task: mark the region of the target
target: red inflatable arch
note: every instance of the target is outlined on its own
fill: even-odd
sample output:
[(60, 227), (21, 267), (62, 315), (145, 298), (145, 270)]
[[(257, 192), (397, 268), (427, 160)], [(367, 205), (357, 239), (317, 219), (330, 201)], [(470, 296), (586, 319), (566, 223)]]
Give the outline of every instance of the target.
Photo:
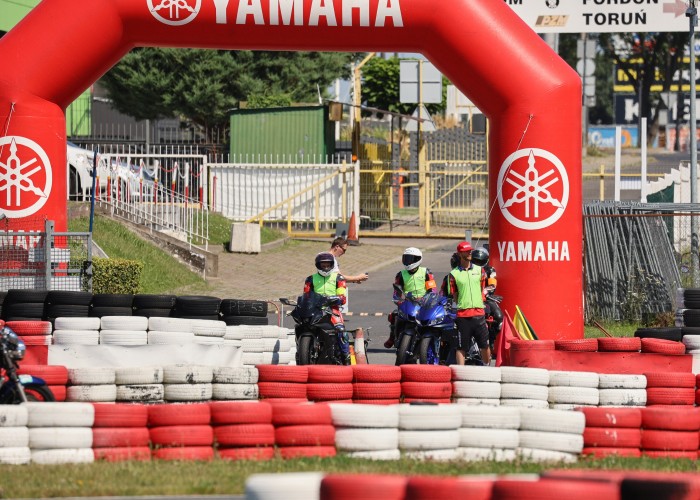
[(59, 231), (66, 227), (66, 145), (64, 108), (135, 46), (155, 46), (233, 49), (422, 52), (490, 118), (490, 196), (494, 207), (490, 215), (491, 256), (499, 274), (499, 292), (506, 296), (508, 310), (518, 303), (541, 338), (581, 338), (583, 333), (582, 304), (581, 87), (579, 77), (500, 0), (93, 0), (77, 3), (73, 0), (44, 0), (0, 42), (0, 208), (11, 220), (45, 215), (54, 220)]

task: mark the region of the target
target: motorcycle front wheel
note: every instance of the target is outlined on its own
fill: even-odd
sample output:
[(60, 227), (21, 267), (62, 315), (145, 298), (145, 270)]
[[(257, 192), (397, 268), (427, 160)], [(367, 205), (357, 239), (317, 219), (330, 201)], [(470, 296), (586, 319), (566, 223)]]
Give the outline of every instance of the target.
[[(29, 384), (22, 386), (27, 400), (28, 402), (52, 402), (56, 400), (51, 390), (46, 385), (36, 384)], [(20, 393), (21, 388), (17, 387), (10, 387), (4, 386), (2, 394), (0, 397), (0, 404), (19, 404), (24, 403)]]
[(299, 340), (298, 351), (298, 357), (299, 365), (307, 365), (316, 364), (318, 356), (315, 339), (310, 336), (304, 336)]
[(403, 364), (407, 364), (408, 360), (408, 354), (411, 344), (412, 336), (406, 334), (402, 334), (400, 338), (396, 354), (396, 361), (395, 365), (399, 366)]
[(424, 337), (420, 339), (418, 346), (418, 360), (420, 364), (426, 364), (435, 365), (439, 364), (439, 355), (435, 351), (435, 340), (430, 337)]

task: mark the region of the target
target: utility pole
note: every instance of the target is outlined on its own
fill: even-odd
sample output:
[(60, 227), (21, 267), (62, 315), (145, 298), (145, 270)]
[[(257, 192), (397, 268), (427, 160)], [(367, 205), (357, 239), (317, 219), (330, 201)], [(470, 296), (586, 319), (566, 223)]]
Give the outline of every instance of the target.
[[(698, 201), (697, 185), (698, 173), (697, 169), (696, 106), (696, 84), (697, 80), (696, 75), (695, 52), (695, 28), (697, 25), (697, 15), (696, 0), (689, 0), (689, 5), (685, 15), (689, 18), (689, 29), (690, 35), (689, 39), (690, 61), (690, 136), (689, 146), (691, 154), (690, 171), (691, 203), (695, 205)], [(693, 287), (697, 288), (700, 284), (700, 269), (698, 233), (698, 223), (697, 216), (691, 216), (691, 261), (693, 281)]]
[(371, 52), (357, 65), (353, 67), (353, 111), (352, 116), (354, 117), (352, 131), (352, 152), (354, 157), (353, 160), (360, 158), (360, 134), (361, 112), (361, 69), (375, 54), (375, 52)]

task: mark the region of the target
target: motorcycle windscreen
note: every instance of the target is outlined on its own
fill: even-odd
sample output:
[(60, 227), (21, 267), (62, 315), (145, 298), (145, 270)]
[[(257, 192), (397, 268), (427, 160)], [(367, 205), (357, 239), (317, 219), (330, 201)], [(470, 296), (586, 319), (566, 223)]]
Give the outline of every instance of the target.
[(313, 291), (300, 296), (296, 306), (292, 313), (293, 317), (301, 321), (308, 320), (312, 323), (316, 323), (325, 314), (322, 309), (328, 298)]
[(419, 321), (423, 324), (432, 324), (436, 321), (440, 321), (444, 318), (446, 311), (445, 304), (446, 306), (446, 298), (437, 294), (429, 293), (423, 297), (422, 305), (418, 314)]

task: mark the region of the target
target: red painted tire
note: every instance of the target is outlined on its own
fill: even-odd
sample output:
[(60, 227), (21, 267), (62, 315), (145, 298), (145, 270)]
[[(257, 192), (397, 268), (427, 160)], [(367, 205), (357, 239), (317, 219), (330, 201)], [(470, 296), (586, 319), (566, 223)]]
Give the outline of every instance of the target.
[(5, 324), (14, 331), (17, 335), (24, 336), (40, 336), (51, 335), (52, 331), (52, 324), (48, 321), (9, 321)]
[(54, 395), (55, 401), (60, 402), (64, 402), (66, 399), (67, 389), (65, 385), (49, 385), (48, 387)]
[(593, 498), (605, 498), (610, 499), (619, 498), (619, 485), (612, 482), (604, 482), (580, 480), (541, 479), (537, 481), (517, 480), (504, 480), (495, 481), (492, 494), (492, 500), (510, 500), (531, 499), (554, 500), (564, 498), (568, 500), (587, 500)]
[(329, 474), (322, 479), (320, 490), (320, 500), (348, 500), (370, 498), (389, 500), (403, 500), (405, 496), (406, 485), (409, 477), (397, 475), (363, 474)]
[(93, 403), (94, 411), (94, 422), (93, 427), (97, 428), (102, 427), (112, 428), (117, 427), (146, 427), (148, 420), (148, 409), (145, 405), (137, 404), (125, 404)]
[(306, 366), (288, 365), (257, 365), (259, 376), (259, 382), (276, 382), (299, 383), (306, 383), (308, 380), (308, 369)]
[(686, 405), (693, 406), (695, 401), (695, 388), (659, 387), (647, 388), (647, 405), (654, 405), (658, 404), (667, 405)]
[(513, 339), (511, 342), (511, 349), (520, 351), (524, 350), (555, 350), (555, 340), (531, 340)]
[(313, 425), (332, 425), (332, 417), (329, 405), (305, 404), (290, 404), (286, 405), (278, 404), (272, 408), (272, 424), (277, 427), (284, 426)]
[(214, 451), (212, 447), (200, 446), (188, 446), (186, 447), (160, 448), (153, 452), (153, 458), (163, 460), (185, 461), (189, 460), (194, 461), (208, 461), (214, 459)]
[(323, 383), (327, 384), (336, 383), (351, 383), (353, 379), (353, 371), (352, 366), (315, 365), (308, 365), (308, 383)]
[(694, 451), (663, 451), (645, 450), (642, 452), (643, 456), (647, 456), (653, 458), (664, 458), (681, 459), (698, 460), (698, 452)]
[(205, 403), (184, 404), (180, 403), (170, 403), (166, 404), (151, 405), (147, 406), (148, 410), (148, 426), (155, 426), (199, 425), (208, 425), (211, 420), (211, 413), (209, 405)]
[(18, 336), (24, 342), (25, 346), (47, 346), (52, 344), (52, 336), (48, 335), (36, 335), (32, 336)]
[(405, 500), (427, 500), (457, 498), (463, 498), (471, 500), (490, 500), (494, 482), (487, 480), (466, 480), (455, 477), (436, 477), (420, 476), (418, 477), (410, 477), (406, 485), (405, 496)]
[(452, 372), (448, 366), (436, 365), (401, 365), (401, 382), (415, 382), (428, 383), (451, 382)]
[(643, 429), (642, 436), (641, 447), (643, 451), (653, 450), (664, 451), (694, 451), (697, 453), (700, 442), (699, 432), (656, 430), (651, 430)]
[(241, 424), (237, 425), (226, 425), (214, 427), (214, 436), (217, 443), (225, 447), (242, 447), (265, 446), (271, 446), (275, 444), (275, 430), (273, 424)]
[(583, 432), (584, 446), (589, 447), (618, 448), (634, 448), (639, 449), (641, 445), (641, 429), (622, 428), (586, 427)]
[(598, 341), (598, 352), (639, 352), (641, 349), (641, 339), (637, 337), (602, 337), (597, 339)]
[(639, 448), (625, 448), (603, 447), (584, 447), (582, 451), (582, 455), (589, 455), (598, 458), (604, 458), (609, 456), (626, 457), (637, 458), (641, 457), (641, 452)]
[(261, 461), (274, 459), (275, 449), (271, 446), (266, 447), (255, 447), (233, 448), (218, 448), (218, 454), (221, 459), (228, 460), (244, 460)]
[(414, 399), (418, 398), (439, 399), (447, 399), (449, 400), (452, 394), (452, 383), (448, 381), (446, 382), (401, 382), (401, 391), (404, 397)]
[(644, 373), (644, 375), (647, 379), (647, 389), (659, 387), (688, 388), (696, 389), (696, 377), (693, 373), (687, 372), (654, 372), (652, 373)]
[(393, 399), (354, 399), (351, 401), (355, 404), (361, 404), (382, 405), (382, 406), (387, 405), (400, 404), (400, 399), (397, 398)]
[(30, 374), (44, 380), (47, 385), (67, 385), (68, 381), (68, 371), (66, 367), (58, 365), (34, 365), (24, 364), (19, 367), (18, 374)]
[(403, 398), (403, 402), (407, 404), (417, 402), (427, 403), (442, 404), (449, 404), (452, 402), (450, 398)]
[(208, 425), (179, 425), (175, 426), (168, 426), (154, 427), (149, 430), (151, 442), (156, 445), (165, 446), (183, 446), (187, 447), (212, 446), (214, 439), (214, 435), (212, 427)]
[(687, 349), (683, 343), (670, 340), (651, 338), (641, 338), (641, 353), (654, 353), (672, 355), (684, 355)]
[(305, 404), (309, 403), (308, 399), (304, 397), (305, 398), (265, 398), (264, 402), (269, 404), (273, 406), (279, 404)]
[(676, 409), (657, 407), (642, 408), (642, 428), (647, 429), (678, 431), (700, 431), (700, 409), (692, 408), (680, 409)]
[(383, 383), (366, 383), (353, 383), (353, 399), (397, 399), (401, 397), (401, 382)]
[(297, 425), (280, 427), (275, 429), (275, 443), (279, 446), (335, 446), (335, 427), (332, 425)]
[(631, 428), (638, 429), (641, 427), (642, 419), (641, 410), (636, 408), (615, 408), (593, 407), (583, 407), (576, 410), (585, 414), (587, 427), (602, 427), (625, 428)]
[(266, 402), (246, 402), (224, 401), (210, 402), (211, 420), (212, 424), (269, 424), (272, 420), (272, 406)]
[(345, 399), (352, 398), (353, 394), (353, 383), (306, 383), (307, 392), (307, 396), (310, 401), (331, 401), (339, 399)]
[(401, 368), (397, 366), (377, 365), (353, 365), (353, 382), (358, 383), (393, 383), (401, 381)]
[(114, 428), (103, 427), (92, 429), (93, 435), (93, 448), (117, 448), (140, 447), (148, 447), (150, 435), (148, 430), (145, 426), (141, 428), (134, 427)]
[(582, 339), (560, 340), (555, 340), (555, 349), (558, 350), (572, 352), (596, 352), (598, 348), (598, 344), (597, 339), (590, 338), (592, 339)]
[(147, 461), (151, 459), (151, 452), (150, 447), (146, 446), (144, 447), (107, 448), (98, 448), (93, 450), (95, 458), (95, 460), (101, 460), (110, 462), (131, 461)]
[(283, 447), (278, 449), (280, 456), (284, 459), (291, 459), (309, 457), (316, 457), (323, 458), (336, 456), (336, 450), (335, 446), (295, 446), (291, 447)]
[(306, 385), (305, 383), (273, 382), (259, 382), (258, 385), (259, 393), (261, 398), (307, 398)]

